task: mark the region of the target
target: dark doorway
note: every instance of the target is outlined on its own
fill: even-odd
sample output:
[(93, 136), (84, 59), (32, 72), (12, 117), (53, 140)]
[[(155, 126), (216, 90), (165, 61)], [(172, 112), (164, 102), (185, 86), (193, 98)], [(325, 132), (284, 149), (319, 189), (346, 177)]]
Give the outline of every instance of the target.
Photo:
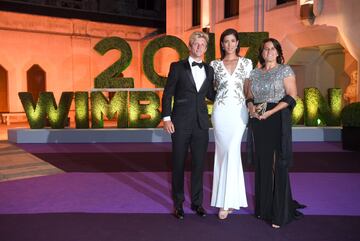
[(8, 99), (8, 75), (6, 69), (4, 68), (0, 65), (0, 112), (9, 112)]
[(46, 73), (39, 65), (35, 64), (27, 71), (27, 91), (31, 93), (32, 93), (35, 102), (37, 102), (40, 92), (42, 92), (46, 91)]

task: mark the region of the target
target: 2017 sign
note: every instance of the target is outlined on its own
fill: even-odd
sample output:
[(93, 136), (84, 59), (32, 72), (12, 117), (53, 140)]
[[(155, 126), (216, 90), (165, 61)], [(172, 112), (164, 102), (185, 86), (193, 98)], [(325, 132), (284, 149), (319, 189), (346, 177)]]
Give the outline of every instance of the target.
[[(134, 89), (134, 79), (130, 77), (122, 77), (122, 73), (130, 64), (132, 57), (132, 52), (128, 42), (118, 37), (109, 37), (102, 40), (93, 47), (99, 54), (103, 55), (109, 51), (115, 49), (121, 52), (121, 58), (114, 63), (96, 77), (94, 84), (95, 88), (117, 90), (111, 98), (106, 97), (102, 91), (94, 91), (90, 93), (91, 115), (91, 128), (104, 128), (104, 115), (109, 119), (117, 118), (117, 128), (148, 128), (157, 127), (161, 120), (159, 95), (154, 90), (142, 90)], [(71, 104), (75, 95), (75, 118), (76, 128), (89, 128), (89, 92), (63, 92), (58, 106), (52, 92), (41, 92), (36, 104), (30, 92), (20, 92), (19, 95), (31, 128), (44, 128), (47, 119), (51, 128), (64, 128), (67, 120)], [(293, 114), (293, 120), (300, 121), (306, 110), (313, 109), (314, 111), (305, 115), (305, 125), (318, 125), (319, 119), (322, 124), (339, 125), (339, 121), (341, 109), (341, 90), (337, 89), (333, 90), (329, 96), (336, 101), (330, 101), (331, 106), (329, 107), (317, 89), (310, 88), (307, 95), (312, 97), (308, 100), (305, 93), (305, 105), (300, 98)], [(165, 86), (166, 77), (158, 75), (154, 69), (154, 55), (160, 49), (166, 47), (174, 49), (179, 55), (180, 59), (186, 58), (188, 54), (188, 49), (185, 43), (177, 37), (168, 35), (157, 38), (149, 42), (144, 51), (142, 65), (145, 75), (157, 87), (161, 88)], [(249, 47), (245, 57), (250, 58), (255, 66), (258, 61), (258, 49), (263, 39), (268, 38), (268, 33), (262, 32), (255, 33), (238, 33), (241, 47)], [(211, 32), (209, 45), (205, 57), (205, 61), (209, 62), (215, 58), (215, 36)], [(211, 109), (211, 103), (208, 108)]]

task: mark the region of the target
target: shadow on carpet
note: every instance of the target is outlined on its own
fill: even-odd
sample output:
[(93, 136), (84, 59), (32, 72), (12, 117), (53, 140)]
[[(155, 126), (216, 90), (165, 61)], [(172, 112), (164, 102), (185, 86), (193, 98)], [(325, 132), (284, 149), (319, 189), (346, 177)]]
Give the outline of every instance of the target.
[[(34, 155), (66, 172), (119, 172), (124, 171), (129, 172), (133, 171), (138, 172), (146, 172), (171, 171), (171, 152), (121, 152), (119, 153), (32, 153)], [(336, 153), (326, 152), (294, 152), (294, 165), (290, 169), (291, 172), (315, 172), (360, 173), (360, 152), (340, 152)], [(213, 171), (214, 153), (210, 151), (207, 156), (207, 160), (204, 167), (205, 171)], [(245, 158), (245, 153), (243, 153), (243, 162), (245, 171), (253, 171), (253, 167), (246, 163)], [(187, 171), (190, 171), (190, 156), (186, 162), (185, 167)]]

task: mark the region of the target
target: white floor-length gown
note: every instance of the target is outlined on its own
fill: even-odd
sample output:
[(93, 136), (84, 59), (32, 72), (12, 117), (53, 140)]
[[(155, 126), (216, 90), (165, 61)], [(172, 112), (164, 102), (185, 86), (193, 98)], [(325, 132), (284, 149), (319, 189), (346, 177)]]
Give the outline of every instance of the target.
[(222, 60), (213, 60), (210, 65), (215, 69), (215, 84), (217, 89), (217, 93), (213, 108), (212, 119), (212, 123), (214, 128), (215, 146), (215, 152), (211, 206), (227, 209), (240, 209), (240, 207), (247, 207), (247, 202), (243, 170), (241, 158), (241, 140), (248, 121), (248, 116), (243, 89), (245, 79), (249, 77), (250, 72), (252, 69), (252, 62), (248, 59), (240, 57), (237, 63), (236, 68), (232, 74), (228, 72)]

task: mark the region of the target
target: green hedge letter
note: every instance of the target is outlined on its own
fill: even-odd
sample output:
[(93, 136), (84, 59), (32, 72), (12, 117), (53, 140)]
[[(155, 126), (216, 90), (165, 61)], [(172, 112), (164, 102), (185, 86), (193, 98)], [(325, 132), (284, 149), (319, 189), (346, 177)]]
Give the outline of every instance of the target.
[(132, 52), (130, 46), (124, 39), (117, 37), (109, 37), (103, 39), (95, 45), (94, 49), (99, 53), (103, 55), (109, 51), (114, 49), (120, 51), (121, 55), (120, 59), (113, 64), (101, 73), (95, 78), (95, 88), (134, 88), (134, 78), (128, 78), (122, 77), (122, 71), (126, 69), (130, 64), (132, 57)]
[(159, 96), (155, 92), (147, 91), (145, 92), (135, 91), (130, 93), (130, 100), (129, 123), (129, 127), (134, 128), (152, 128), (157, 127), (161, 119), (161, 115), (159, 109), (160, 103)]
[(312, 87), (304, 89), (305, 107), (305, 126), (336, 126), (340, 125), (340, 119), (342, 100), (342, 96), (341, 89), (330, 89), (328, 91), (330, 107), (329, 106), (325, 99), (317, 88)]
[(142, 64), (144, 73), (151, 83), (152, 82), (157, 87), (161, 88), (166, 86), (165, 85), (167, 78), (159, 75), (155, 72), (154, 67), (154, 57), (157, 51), (162, 48), (167, 47), (174, 49), (179, 55), (179, 59), (185, 59), (188, 55), (189, 50), (182, 40), (174, 36), (169, 35), (163, 36), (155, 39), (149, 42), (147, 46), (145, 47), (143, 55), (143, 62)]
[(117, 128), (127, 127), (127, 111), (128, 113), (127, 100), (128, 95), (127, 91), (117, 91), (110, 101), (104, 96), (102, 92), (91, 92), (91, 102), (92, 124), (92, 128), (103, 128), (104, 126), (103, 115), (105, 115), (109, 120), (114, 118), (114, 117), (117, 112)]
[(75, 116), (76, 128), (80, 128), (85, 129), (89, 128), (89, 111), (88, 96), (89, 98), (88, 92), (84, 91), (85, 92), (75, 92)]
[(73, 96), (73, 92), (63, 92), (60, 99), (59, 106), (57, 106), (54, 96), (53, 92), (41, 92), (38, 101), (35, 106), (32, 94), (28, 92), (20, 92), (19, 96), (29, 122), (30, 128), (35, 129), (40, 129), (45, 127), (46, 123), (46, 118), (47, 116), (51, 128), (58, 129), (64, 128), (66, 123), (69, 111)]
[(263, 40), (269, 37), (269, 33), (267, 32), (238, 32), (240, 47), (249, 47), (249, 48), (245, 56), (247, 58), (251, 59), (253, 64), (254, 69), (255, 68), (258, 62), (258, 60), (259, 48)]
[(304, 115), (304, 104), (303, 100), (299, 97), (296, 97), (296, 104), (292, 112), (292, 124), (295, 125), (299, 124), (303, 124), (304, 123), (300, 123)]

